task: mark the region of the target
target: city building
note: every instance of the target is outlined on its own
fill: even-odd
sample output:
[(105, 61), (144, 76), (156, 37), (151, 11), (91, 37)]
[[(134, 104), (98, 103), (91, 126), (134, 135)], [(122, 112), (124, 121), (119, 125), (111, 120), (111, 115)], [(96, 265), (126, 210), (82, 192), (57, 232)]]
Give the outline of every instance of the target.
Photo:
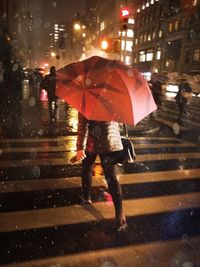
[(47, 60), (50, 65), (54, 65), (58, 68), (66, 64), (66, 37), (68, 36), (67, 31), (67, 25), (65, 22), (61, 23), (59, 23), (55, 22), (53, 25), (53, 22), (51, 26), (49, 29), (49, 34), (48, 38), (49, 42), (49, 46), (47, 50), (46, 56)]
[(200, 4), (198, 0), (187, 1), (175, 0), (145, 0), (142, 4), (140, 0), (136, 2), (137, 10), (135, 17), (135, 30), (133, 56), (133, 66), (137, 67), (142, 72), (149, 78), (153, 72), (165, 73), (169, 75), (175, 74), (178, 75), (182, 73), (188, 73), (188, 74), (200, 72)]
[[(107, 51), (110, 58), (120, 59), (128, 65), (132, 65), (132, 61), (133, 39), (134, 33), (133, 29), (134, 25), (134, 10), (133, 1), (113, 0), (104, 1), (102, 0), (97, 0), (97, 5), (96, 9), (97, 17), (97, 34), (98, 38), (96, 40), (96, 45), (99, 49), (103, 48), (106, 53)], [(102, 42), (108, 42), (107, 48), (101, 47)]]

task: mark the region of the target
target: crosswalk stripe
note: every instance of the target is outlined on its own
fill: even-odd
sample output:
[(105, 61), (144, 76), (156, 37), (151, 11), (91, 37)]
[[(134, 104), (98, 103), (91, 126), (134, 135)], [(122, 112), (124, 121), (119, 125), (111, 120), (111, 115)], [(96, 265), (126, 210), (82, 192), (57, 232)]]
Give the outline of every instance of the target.
[[(119, 266), (134, 267), (132, 266), (142, 267), (146, 266), (150, 267), (159, 266), (157, 267), (166, 266), (172, 266), (173, 262), (177, 262), (183, 264), (180, 266), (198, 266), (200, 259), (199, 249), (200, 237), (191, 237), (186, 240), (182, 239), (166, 241), (161, 241), (142, 244), (133, 244), (128, 246), (109, 248), (98, 250), (81, 253), (75, 253), (62, 256), (52, 257), (43, 259), (33, 260), (23, 262), (0, 265), (3, 267), (50, 267), (62, 267), (60, 266), (72, 267), (105, 266)], [(191, 249), (192, 248), (192, 259), (190, 261)], [(117, 265), (113, 264), (117, 261)], [(182, 256), (180, 259), (180, 255)]]
[[(81, 223), (85, 223), (94, 221), (98, 221), (102, 219), (114, 219), (114, 212), (113, 203), (110, 201), (106, 202), (99, 202), (92, 205), (86, 206), (89, 208), (85, 208), (85, 206), (75, 205), (68, 206), (64, 207), (43, 209), (39, 210), (26, 211), (22, 211), (6, 213), (5, 212), (0, 214), (0, 231), (3, 232), (15, 231), (31, 229), (36, 228), (49, 227), (61, 225)], [(124, 211), (127, 217), (132, 216), (155, 214), (162, 212), (169, 212), (186, 209), (187, 208), (196, 208), (200, 207), (200, 193), (192, 193), (188, 194), (184, 194), (168, 196), (145, 198), (146, 199), (128, 200), (124, 200), (123, 204), (124, 206)], [(99, 213), (98, 218), (94, 215)]]
[[(40, 138), (42, 137), (36, 138), (27, 138), (21, 139), (23, 138), (9, 139), (0, 139), (0, 143), (27, 143), (36, 142), (40, 143), (45, 142), (57, 142), (64, 141), (75, 140), (77, 139), (76, 135), (72, 135), (74, 136), (62, 136), (54, 138), (53, 137), (49, 138)], [(157, 137), (154, 136), (150, 137), (130, 137), (131, 140), (158, 140), (179, 141), (179, 139), (174, 137)]]
[[(155, 120), (159, 122), (163, 123), (168, 126), (172, 128), (173, 128), (173, 127), (175, 123), (176, 122), (170, 121), (168, 120), (160, 117), (156, 117)], [(187, 130), (187, 128), (183, 126), (180, 126), (180, 130), (185, 131), (183, 130)]]
[[(60, 152), (75, 151), (76, 149), (76, 145), (75, 141), (72, 143), (64, 145), (66, 146), (61, 146), (39, 147), (34, 146), (24, 147), (8, 147), (0, 149), (1, 153), (1, 154), (6, 153), (18, 153), (44, 152)], [(142, 149), (147, 148), (145, 149), (156, 148), (163, 148), (174, 147), (172, 148), (178, 147), (197, 147), (197, 145), (190, 143), (182, 143), (172, 144), (174, 145), (167, 143), (163, 143), (161, 144), (134, 144), (134, 148), (137, 149)]]
[[(70, 153), (66, 152), (66, 158), (51, 158), (33, 159), (13, 160), (12, 161), (8, 160), (4, 160), (0, 162), (0, 166), (1, 168), (12, 167), (18, 167), (39, 166), (45, 166), (50, 165), (55, 166), (66, 165), (70, 164), (69, 159), (75, 155), (73, 151), (68, 152)], [(191, 152), (192, 153), (166, 153), (160, 154), (162, 153), (154, 154), (143, 154), (137, 155), (136, 162), (154, 161), (171, 160), (176, 160), (195, 159), (200, 159), (200, 153), (195, 152)]]
[[(64, 178), (40, 179), (16, 181), (6, 181), (0, 183), (0, 193), (19, 192), (27, 192), (39, 190), (56, 189), (65, 189), (79, 188), (81, 185), (81, 177), (73, 177), (71, 178)], [(191, 179), (196, 178), (200, 179), (200, 169), (190, 169), (184, 170), (182, 170), (153, 172), (143, 173), (123, 174), (119, 174), (118, 177), (121, 185), (135, 184), (153, 182), (170, 181), (174, 181), (186, 179)], [(107, 184), (103, 176), (94, 176), (92, 180), (93, 186), (106, 186)]]

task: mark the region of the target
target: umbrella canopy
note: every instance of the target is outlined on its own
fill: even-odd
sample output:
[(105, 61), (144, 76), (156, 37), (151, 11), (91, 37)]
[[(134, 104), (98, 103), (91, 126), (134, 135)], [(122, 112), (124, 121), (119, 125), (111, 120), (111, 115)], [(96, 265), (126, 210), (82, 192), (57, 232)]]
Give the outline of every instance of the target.
[(134, 125), (156, 109), (156, 105), (152, 96), (151, 92), (147, 83), (143, 76), (136, 70), (130, 68), (120, 61), (112, 60), (96, 56), (94, 56), (85, 60), (67, 65), (57, 71), (57, 83), (56, 94), (59, 98), (63, 99), (90, 120), (109, 121), (114, 121)]

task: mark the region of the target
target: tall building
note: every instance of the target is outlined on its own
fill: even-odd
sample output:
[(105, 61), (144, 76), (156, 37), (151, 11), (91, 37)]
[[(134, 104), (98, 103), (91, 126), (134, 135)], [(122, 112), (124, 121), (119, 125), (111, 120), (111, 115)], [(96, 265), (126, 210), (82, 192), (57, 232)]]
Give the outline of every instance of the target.
[(148, 76), (149, 75), (154, 72), (165, 73), (171, 74), (172, 73), (191, 73), (200, 72), (200, 27), (199, 29), (200, 21), (200, 1), (196, 0), (187, 1), (187, 0), (147, 0), (142, 2), (137, 0), (137, 11), (135, 15), (135, 31), (133, 57), (133, 65)]
[[(105, 1), (101, 0), (97, 0), (97, 5), (96, 9), (97, 17), (97, 34), (98, 38), (96, 39), (96, 43), (97, 47), (101, 48), (101, 41), (107, 40), (111, 42), (112, 48), (110, 52), (110, 57), (113, 58), (120, 59), (130, 66), (132, 62), (133, 38), (134, 34), (133, 28), (134, 24), (133, 14), (134, 12), (134, 8), (133, 1), (123, 0), (109, 0)], [(127, 17), (126, 28), (122, 30), (122, 9), (126, 9), (129, 13)]]

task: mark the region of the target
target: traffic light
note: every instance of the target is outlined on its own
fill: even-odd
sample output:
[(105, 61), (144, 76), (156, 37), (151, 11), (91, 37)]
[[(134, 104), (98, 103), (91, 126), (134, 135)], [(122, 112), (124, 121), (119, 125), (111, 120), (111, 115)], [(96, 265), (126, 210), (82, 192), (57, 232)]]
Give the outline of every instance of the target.
[(109, 39), (105, 39), (101, 41), (101, 49), (105, 51), (107, 51), (111, 49), (111, 44)]
[(108, 53), (120, 53), (120, 47), (121, 49), (120, 43), (120, 39), (116, 38), (107, 38), (102, 40), (101, 41), (100, 46), (102, 50)]
[(126, 24), (128, 24), (129, 10), (126, 8), (122, 8), (120, 11), (120, 30), (122, 31), (126, 31), (128, 29), (128, 25)]

